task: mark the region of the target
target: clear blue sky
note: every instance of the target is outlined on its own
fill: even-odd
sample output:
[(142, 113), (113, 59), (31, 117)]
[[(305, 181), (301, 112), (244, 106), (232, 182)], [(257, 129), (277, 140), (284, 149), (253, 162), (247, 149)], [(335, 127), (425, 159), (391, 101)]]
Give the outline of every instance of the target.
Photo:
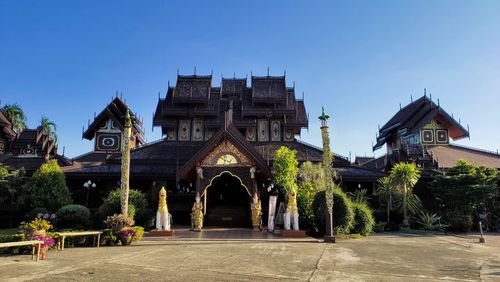
[(296, 82), (297, 96), (305, 92), (306, 106), (311, 118), (309, 131), (303, 131), (302, 140), (321, 145), (318, 117), (323, 104), (331, 117), (333, 150), (341, 154), (370, 155), (378, 124), (384, 124), (399, 108), (399, 103), (408, 104), (411, 95), (421, 97), (425, 86), (434, 98), (440, 98), (442, 106), (465, 124), (470, 124), (471, 139), (459, 143), (490, 150), (500, 149), (500, 1), (397, 1), (198, 1), (28, 1), (0, 0), (0, 98), (2, 103), (19, 103), (28, 115), (30, 127), (36, 127), (42, 114), (57, 122), (61, 148), (66, 145), (66, 155), (73, 156), (92, 150), (92, 142), (81, 139), (82, 126), (108, 103), (116, 91), (122, 92), (128, 104), (144, 118), (148, 142), (160, 139), (160, 129), (150, 130), (159, 91), (164, 95), (168, 81), (174, 82), (178, 68), (182, 74), (191, 74), (195, 65), (199, 75), (213, 70), (217, 85), (221, 74), (243, 76), (251, 73), (264, 75), (268, 66), (272, 74), (279, 75), (286, 69), (289, 83)]

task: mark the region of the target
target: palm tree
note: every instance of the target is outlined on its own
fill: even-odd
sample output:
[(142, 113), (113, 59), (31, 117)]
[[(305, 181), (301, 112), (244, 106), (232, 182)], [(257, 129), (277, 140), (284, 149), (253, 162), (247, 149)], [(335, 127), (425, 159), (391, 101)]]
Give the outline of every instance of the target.
[(27, 126), (26, 121), (28, 120), (27, 119), (21, 107), (17, 104), (7, 104), (2, 108), (0, 110), (12, 124), (12, 127), (14, 131), (18, 134), (24, 130)]
[(391, 171), (390, 177), (393, 183), (403, 190), (403, 213), (404, 217), (403, 224), (408, 226), (407, 205), (407, 197), (408, 191), (412, 189), (418, 181), (420, 177), (420, 173), (415, 164), (413, 163), (408, 163), (400, 162), (393, 167)]
[(395, 192), (395, 187), (392, 182), (390, 177), (384, 177), (378, 180), (379, 187), (377, 192), (382, 201), (387, 201), (387, 223), (391, 222), (390, 221), (390, 211), (392, 210), (393, 196)]
[(56, 124), (52, 121), (50, 121), (47, 117), (43, 116), (42, 115), (40, 127), (41, 127), (43, 133), (47, 134), (51, 140), (52, 140), (56, 143), (57, 143)]

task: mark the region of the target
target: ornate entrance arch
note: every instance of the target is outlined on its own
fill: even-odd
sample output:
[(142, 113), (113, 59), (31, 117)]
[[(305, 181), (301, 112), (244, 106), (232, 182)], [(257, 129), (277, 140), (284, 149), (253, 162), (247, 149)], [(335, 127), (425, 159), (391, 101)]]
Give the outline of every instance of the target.
[(244, 187), (247, 193), (251, 198), (252, 196), (252, 194), (249, 189), (243, 182), (241, 178), (237, 175), (233, 174), (232, 172), (228, 170), (225, 170), (211, 178), (210, 181), (207, 186), (204, 187), (202, 191), (202, 195), (200, 196), (205, 196), (206, 191), (213, 185), (214, 180), (218, 179), (219, 178), (224, 174), (228, 174), (235, 178), (239, 180), (241, 186)]

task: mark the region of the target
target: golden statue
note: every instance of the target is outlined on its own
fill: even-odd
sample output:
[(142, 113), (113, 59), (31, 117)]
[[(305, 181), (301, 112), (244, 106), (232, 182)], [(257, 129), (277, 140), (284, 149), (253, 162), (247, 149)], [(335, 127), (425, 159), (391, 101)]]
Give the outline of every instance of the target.
[(195, 199), (195, 203), (193, 204), (191, 216), (191, 229), (194, 231), (201, 231), (203, 227), (203, 219), (204, 215), (203, 214), (203, 206), (200, 200), (200, 196), (198, 192)]
[(258, 197), (257, 193), (254, 193), (253, 199), (251, 207), (252, 213), (252, 225), (254, 230), (260, 230), (261, 228), (261, 221), (262, 215), (261, 202), (259, 198)]

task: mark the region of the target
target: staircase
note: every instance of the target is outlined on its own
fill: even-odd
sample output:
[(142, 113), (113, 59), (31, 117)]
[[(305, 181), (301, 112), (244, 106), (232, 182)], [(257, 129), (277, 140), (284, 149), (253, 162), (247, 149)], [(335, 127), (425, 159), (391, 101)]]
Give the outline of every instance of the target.
[(208, 209), (205, 219), (205, 226), (230, 227), (249, 227), (251, 224), (248, 209), (244, 207), (216, 207)]

